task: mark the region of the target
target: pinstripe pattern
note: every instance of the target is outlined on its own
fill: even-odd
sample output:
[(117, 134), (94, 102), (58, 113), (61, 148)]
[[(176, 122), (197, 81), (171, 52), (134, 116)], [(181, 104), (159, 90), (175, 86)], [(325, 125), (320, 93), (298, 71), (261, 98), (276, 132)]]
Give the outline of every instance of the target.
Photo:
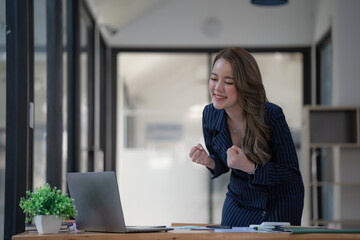
[[(250, 175), (240, 170), (231, 169), (231, 175), (222, 214), (222, 224), (234, 226), (248, 226), (251, 224), (259, 224), (265, 221), (270, 221), (289, 222), (293, 225), (300, 225), (304, 200), (304, 188), (300, 171), (296, 152), (290, 131), (281, 108), (267, 101), (265, 105), (266, 115), (265, 119), (270, 129), (270, 139), (268, 145), (268, 151), (272, 156), (270, 161), (263, 166), (259, 166), (254, 175)], [(224, 173), (228, 172), (226, 151), (233, 145), (228, 127), (226, 121), (227, 116), (225, 110), (217, 110), (211, 104), (206, 106), (203, 112), (203, 132), (206, 146), (211, 157), (216, 163), (215, 169), (211, 170), (213, 174), (213, 179)]]

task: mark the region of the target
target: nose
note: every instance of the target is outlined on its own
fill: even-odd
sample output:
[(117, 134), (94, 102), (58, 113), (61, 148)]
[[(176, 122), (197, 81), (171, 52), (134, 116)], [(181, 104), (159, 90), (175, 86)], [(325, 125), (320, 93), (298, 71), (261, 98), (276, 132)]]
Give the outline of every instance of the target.
[(222, 91), (224, 87), (223, 81), (219, 80), (216, 82), (215, 88), (213, 89), (220, 91)]

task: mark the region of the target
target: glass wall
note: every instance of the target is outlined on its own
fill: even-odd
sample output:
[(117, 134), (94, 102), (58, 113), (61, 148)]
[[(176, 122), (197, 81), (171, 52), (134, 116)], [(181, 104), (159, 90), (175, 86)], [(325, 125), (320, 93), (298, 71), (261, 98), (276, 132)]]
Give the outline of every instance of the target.
[[(79, 76), (81, 91), (80, 97), (82, 102), (82, 130), (78, 129), (78, 124), (71, 125), (71, 131), (76, 137), (70, 141), (78, 143), (77, 136), (81, 135), (81, 141), (87, 144), (82, 150), (85, 154), (85, 163), (81, 170), (88, 171), (87, 163), (89, 149), (88, 136), (89, 132), (94, 132), (93, 128), (89, 119), (89, 103), (93, 97), (93, 93), (89, 89), (89, 79), (93, 79), (94, 63), (94, 23), (87, 11), (84, 1), (80, 2), (61, 0), (62, 9), (56, 8), (56, 14), (63, 14), (62, 19), (63, 28), (56, 29), (63, 40), (62, 65), (62, 69), (56, 69), (56, 75), (63, 77), (63, 97), (62, 101), (63, 119), (63, 136), (62, 149), (63, 153), (62, 166), (62, 190), (66, 192), (66, 178), (67, 162), (69, 158), (67, 150), (68, 144), (68, 106), (77, 106), (79, 100), (71, 98), (68, 104), (69, 84), (68, 80), (71, 76), (72, 83), (79, 81), (75, 76)], [(26, 32), (30, 37), (34, 36), (34, 55), (30, 52), (25, 52), (31, 58), (30, 63), (34, 60), (34, 68), (29, 71), (34, 73), (34, 77), (30, 77), (29, 87), (34, 87), (34, 92), (27, 93), (33, 98), (34, 108), (34, 125), (33, 145), (30, 151), (34, 155), (29, 158), (33, 161), (33, 178), (28, 180), (33, 181), (31, 186), (38, 187), (47, 181), (47, 152), (52, 146), (47, 146), (47, 127), (55, 126), (54, 122), (47, 122), (47, 110), (58, 106), (49, 106), (47, 91), (48, 93), (52, 77), (48, 78), (49, 60), (53, 60), (57, 56), (49, 55), (56, 46), (50, 45), (49, 37), (55, 39), (47, 29), (47, 20), (52, 9), (55, 4), (45, 0), (33, 0), (33, 7), (32, 3), (21, 10), (29, 8), (35, 11), (29, 15), (34, 17), (34, 27), (33, 32)], [(10, 96), (6, 91), (6, 25), (5, 18), (6, 8), (5, 3), (12, 1), (0, 0), (0, 240), (3, 239), (4, 233), (5, 158), (6, 130), (6, 96)], [(76, 28), (76, 34), (70, 33), (70, 47), (68, 47), (67, 37), (67, 21), (71, 20), (74, 24), (70, 23), (71, 27), (77, 28), (77, 21), (82, 10), (81, 16), (80, 39)], [(77, 113), (70, 112), (70, 124), (78, 123)], [(10, 220), (7, 225), (7, 232), (15, 232), (15, 227)], [(76, 158), (70, 163), (77, 167), (81, 158)], [(68, 75), (68, 62), (74, 63), (74, 67)], [(28, 136), (27, 131), (19, 131), (21, 139)], [(49, 171), (49, 179), (61, 171), (56, 167), (56, 173)], [(79, 40), (81, 40), (80, 47), (81, 56), (77, 55)], [(70, 7), (73, 16), (68, 16), (66, 10)], [(18, 29), (20, 31), (29, 31), (26, 27)], [(13, 176), (18, 180), (27, 176)], [(80, 69), (77, 64), (80, 57)], [(80, 87), (76, 84), (76, 91)], [(87, 17), (84, 21), (84, 12)], [(9, 196), (13, 195), (10, 190)], [(15, 14), (10, 11), (10, 15)]]
[(4, 204), (5, 200), (5, 160), (6, 138), (6, 9), (5, 0), (0, 0), (0, 240), (4, 238), (4, 214), (5, 208)]
[(277, 52), (279, 53), (252, 53), (258, 63), (262, 76), (268, 100), (282, 107), (293, 136), (296, 145), (300, 144), (300, 132), (302, 115), (303, 99), (303, 57), (301, 53)]
[[(229, 180), (229, 173), (211, 181), (209, 172), (204, 168), (191, 162), (188, 153), (191, 147), (198, 143), (203, 143), (201, 120), (203, 107), (209, 103), (208, 88), (209, 65), (208, 54), (136, 53), (120, 53), (118, 57), (118, 96), (119, 112), (118, 131), (118, 173), (120, 192), (123, 204), (127, 224), (169, 224), (173, 222), (207, 222), (220, 223), (222, 207)], [(303, 90), (302, 85), (303, 58), (301, 53), (253, 53), (259, 65), (269, 101), (276, 103), (283, 108), (296, 145), (300, 154), (300, 134)], [(146, 209), (151, 209), (145, 216)]]
[(93, 51), (94, 46), (93, 42), (94, 36), (94, 27), (87, 13), (81, 8), (80, 21), (80, 105), (80, 146), (81, 150), (80, 171), (93, 171), (94, 168), (93, 163), (93, 145), (92, 145), (94, 129), (93, 128), (93, 106), (92, 102), (94, 97), (93, 91), (94, 67), (93, 63), (94, 61)]
[(46, 182), (46, 151), (47, 145), (46, 141), (47, 115), (47, 71), (46, 32), (46, 0), (34, 0), (34, 73), (34, 108), (35, 112), (34, 117), (34, 153), (33, 162), (34, 166), (33, 179), (33, 188), (38, 187)]
[(201, 119), (203, 107), (209, 102), (207, 85), (209, 72), (208, 63), (208, 54), (164, 53), (120, 53), (118, 57), (118, 97), (118, 115), (118, 145), (117, 150), (118, 156), (117, 161), (119, 187), (127, 225), (171, 224), (171, 222), (208, 222), (209, 217), (208, 190), (210, 175), (206, 169), (192, 162), (188, 155), (190, 148), (199, 143), (203, 144)]
[(81, 156), (80, 167), (81, 171), (87, 171), (88, 167), (88, 147), (87, 149), (88, 143), (88, 126), (89, 128), (88, 122), (89, 118), (88, 117), (89, 110), (88, 105), (88, 75), (87, 77), (88, 71), (88, 53), (87, 48), (88, 50), (87, 25), (85, 19), (81, 17), (80, 22), (80, 46), (81, 50), (80, 57), (80, 100), (81, 104), (80, 109), (80, 148)]

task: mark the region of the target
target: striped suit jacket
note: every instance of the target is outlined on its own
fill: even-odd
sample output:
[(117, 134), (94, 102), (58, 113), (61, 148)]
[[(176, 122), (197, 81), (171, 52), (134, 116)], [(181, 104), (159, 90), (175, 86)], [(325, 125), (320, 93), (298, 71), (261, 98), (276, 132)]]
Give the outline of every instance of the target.
[[(290, 131), (281, 108), (273, 103), (265, 102), (265, 120), (270, 129), (270, 139), (268, 143), (268, 153), (271, 154), (271, 160), (263, 166), (258, 166), (254, 175), (235, 169), (231, 169), (230, 182), (223, 207), (222, 216), (222, 224), (233, 226), (248, 226), (251, 224), (260, 224), (265, 221), (289, 222), (293, 225), (300, 225), (303, 208), (304, 198), (304, 188), (295, 147), (292, 138)], [(224, 109), (218, 110), (211, 104), (206, 106), (203, 112), (203, 132), (206, 146), (210, 156), (215, 162), (215, 170), (210, 170), (215, 178), (229, 171), (227, 164), (227, 156), (226, 151), (233, 145), (226, 119), (228, 117)]]

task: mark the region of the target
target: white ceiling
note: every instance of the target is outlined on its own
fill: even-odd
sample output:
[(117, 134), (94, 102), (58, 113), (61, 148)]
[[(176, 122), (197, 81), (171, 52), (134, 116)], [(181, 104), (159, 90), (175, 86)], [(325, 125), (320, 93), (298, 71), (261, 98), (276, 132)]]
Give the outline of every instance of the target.
[(133, 21), (139, 18), (155, 8), (160, 4), (162, 4), (169, 0), (86, 0), (91, 12), (94, 16), (98, 25), (107, 29), (107, 31), (110, 31), (110, 34), (114, 34), (129, 24)]
[(94, 18), (109, 45), (115, 47), (201, 47), (246, 46), (271, 46), (309, 45), (313, 38), (314, 10), (315, 0), (290, 0), (287, 5), (266, 7), (252, 5), (249, 0), (86, 0)]

